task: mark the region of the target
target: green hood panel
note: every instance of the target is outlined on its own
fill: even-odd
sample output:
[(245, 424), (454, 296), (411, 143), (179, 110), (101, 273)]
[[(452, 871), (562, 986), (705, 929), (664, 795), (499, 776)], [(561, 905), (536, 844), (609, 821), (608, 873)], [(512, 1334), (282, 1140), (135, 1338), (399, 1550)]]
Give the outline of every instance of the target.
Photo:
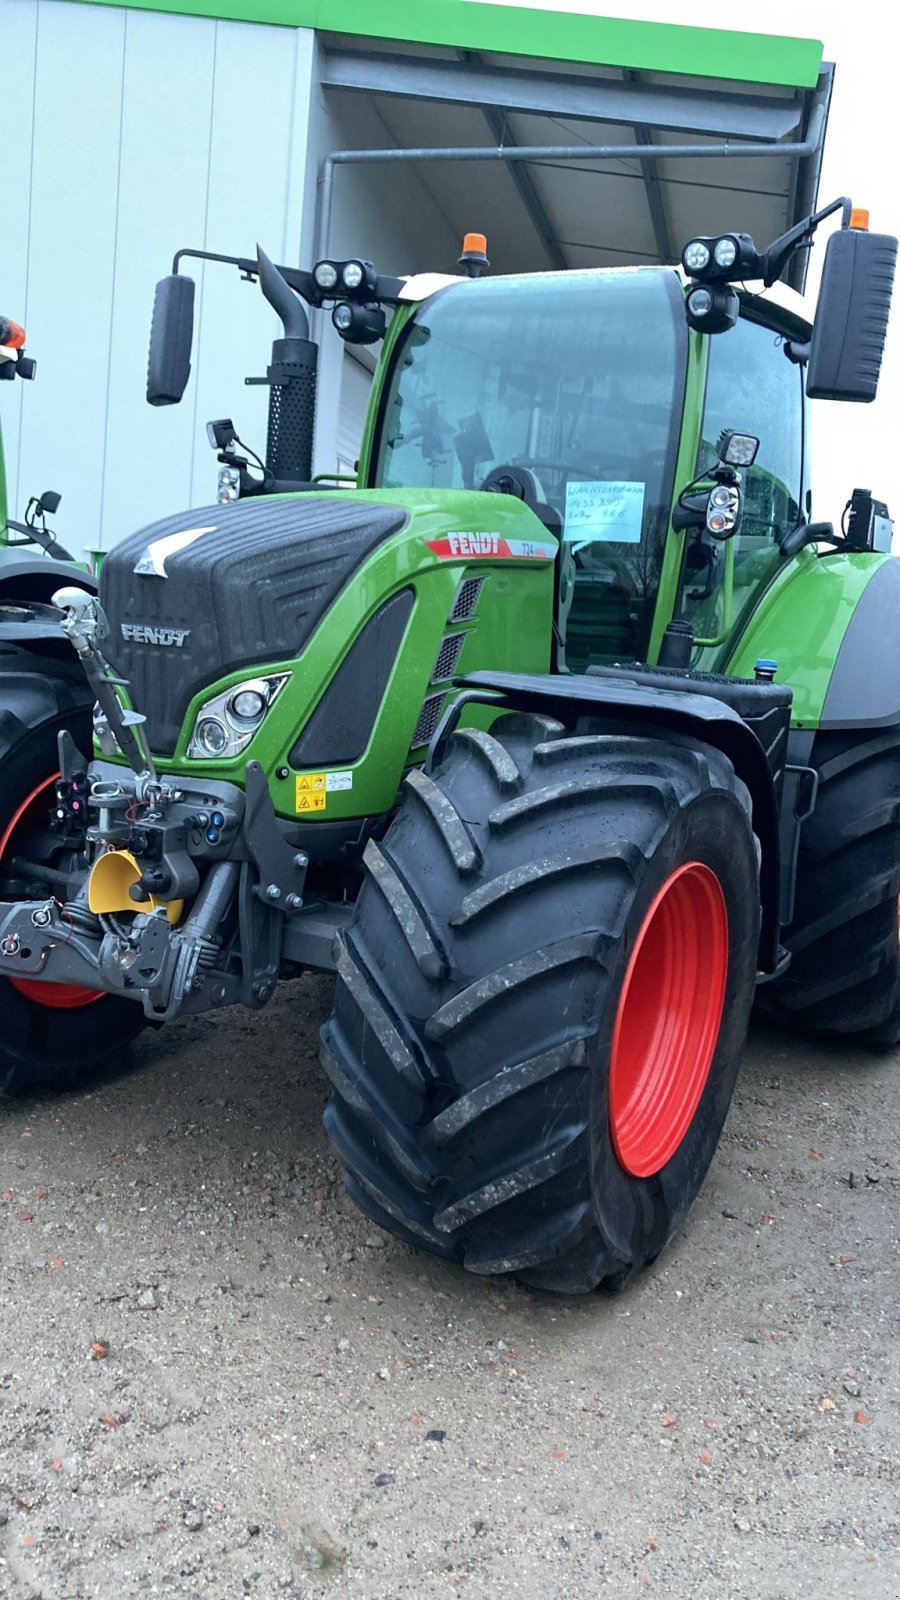
[[(853, 636), (847, 637), (866, 592), (886, 563), (894, 565), (896, 558), (876, 553), (839, 553), (818, 557), (809, 549), (785, 568), (763, 597), (727, 666), (729, 674), (753, 678), (755, 661), (764, 657), (778, 662), (777, 681), (791, 686), (793, 693), (792, 726), (812, 730), (833, 719), (826, 717), (826, 702), (835, 672), (846, 672), (849, 666), (848, 652), (854, 652)], [(860, 697), (863, 702), (867, 685), (860, 683)], [(862, 703), (861, 710), (860, 724), (866, 721)]]
[[(433, 722), (453, 695), (450, 679), (475, 670), (502, 667), (512, 671), (547, 672), (550, 668), (557, 540), (523, 503), (511, 497), (474, 491), (394, 490), (340, 492), (340, 499), (407, 508), (410, 519), (404, 528), (378, 545), (351, 575), (295, 659), (264, 659), (207, 685), (190, 701), (173, 757), (159, 762), (163, 771), (242, 783), (246, 761), (258, 760), (269, 775), (273, 799), (280, 816), (330, 822), (383, 813), (394, 804), (404, 769), (424, 755), (423, 705)], [(322, 763), (316, 773), (300, 773), (290, 762), (299, 738), (364, 632), (388, 603), (412, 589), (414, 599), (393, 664), (387, 671), (383, 657), (368, 659), (362, 645), (348, 674), (359, 673), (360, 694), (368, 687), (367, 675), (377, 671), (387, 682), (365, 749), (354, 763)], [(250, 744), (232, 761), (189, 760), (186, 754), (198, 712), (211, 698), (258, 674), (290, 673), (290, 678)], [(476, 579), (474, 604), (468, 614), (456, 616), (463, 583)], [(253, 584), (252, 548), (247, 551), (247, 582)], [(321, 715), (317, 720), (316, 748), (321, 748)], [(369, 632), (373, 642), (384, 637), (376, 627)]]

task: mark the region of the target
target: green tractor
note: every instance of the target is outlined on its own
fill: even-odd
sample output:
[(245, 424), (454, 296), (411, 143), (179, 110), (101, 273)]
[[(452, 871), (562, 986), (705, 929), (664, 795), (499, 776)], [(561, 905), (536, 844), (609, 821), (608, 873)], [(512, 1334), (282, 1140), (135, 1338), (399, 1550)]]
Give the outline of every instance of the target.
[[(0, 855), (4, 854), (20, 783), (15, 777), (15, 765), (21, 758), (27, 775), (34, 760), (32, 741), (35, 730), (53, 719), (73, 722), (86, 750), (89, 746), (90, 726), (82, 711), (90, 702), (83, 673), (67, 642), (60, 637), (60, 614), (51, 599), (62, 583), (79, 586), (87, 593), (96, 595), (97, 585), (89, 574), (80, 569), (46, 522), (59, 508), (61, 496), (52, 490), (29, 499), (23, 522), (9, 516), (3, 440), (0, 432), (0, 683), (0, 762), (13, 758), (11, 790), (7, 776), (2, 780), (0, 806)], [(25, 329), (11, 318), (0, 314), (0, 381), (34, 380), (37, 362), (27, 354)], [(0, 1092), (39, 1079), (38, 1062), (31, 1062), (11, 1074), (7, 1062), (0, 1071)]]
[[(700, 1188), (726, 1117), (754, 999), (780, 1021), (884, 1046), (900, 1040), (900, 677), (893, 649), (900, 589), (885, 507), (855, 490), (842, 529), (811, 521), (805, 397), (866, 401), (876, 394), (897, 246), (839, 200), (760, 252), (746, 233), (694, 239), (671, 267), (489, 278), (483, 237), (468, 236), (458, 277), (385, 278), (367, 260), (320, 261), (311, 272), (223, 256), (260, 287), (283, 323), (264, 382), (272, 391), (265, 459), (245, 449), (227, 418), (209, 425), (220, 463), (218, 503), (168, 517), (118, 544), (104, 561), (99, 600), (71, 584), (56, 591), (53, 628), (4, 656), (0, 780), (0, 1082), (8, 1093), (73, 1077), (121, 1050), (143, 1025), (234, 1004), (263, 1008), (279, 980), (312, 969), (336, 972), (335, 1005), (320, 1042), (333, 1093), (324, 1119), (352, 1196), (374, 1220), (412, 1244), (481, 1273), (511, 1272), (533, 1287), (571, 1292), (620, 1285), (664, 1247)], [(327, 315), (347, 343), (383, 343), (355, 485), (310, 479), (317, 356), (306, 307)], [(155, 301), (147, 399), (177, 403), (190, 375), (193, 288), (179, 254)], [(789, 260), (838, 209), (812, 326), (778, 284)]]
[[(68, 550), (61, 544), (45, 520), (58, 509), (62, 496), (51, 490), (29, 499), (23, 523), (9, 517), (2, 434), (0, 434), (0, 652), (6, 653), (17, 638), (16, 627), (31, 624), (31, 638), (38, 636), (35, 626), (39, 618), (48, 626), (47, 640), (59, 651), (59, 618), (50, 601), (61, 580), (77, 578), (93, 593), (97, 587), (86, 573), (79, 574)], [(36, 361), (25, 353), (25, 328), (10, 318), (0, 314), (0, 381), (33, 380), (36, 374)]]

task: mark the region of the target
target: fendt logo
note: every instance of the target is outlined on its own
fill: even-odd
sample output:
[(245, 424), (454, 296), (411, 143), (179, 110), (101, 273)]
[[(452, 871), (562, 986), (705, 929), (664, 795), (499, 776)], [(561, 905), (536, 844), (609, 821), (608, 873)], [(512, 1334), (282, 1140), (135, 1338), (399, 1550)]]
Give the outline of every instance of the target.
[(128, 624), (123, 623), (120, 628), (125, 641), (151, 645), (182, 648), (189, 636), (190, 630), (137, 624)]
[(511, 539), (494, 532), (453, 531), (437, 538), (425, 540), (427, 547), (442, 560), (476, 558), (554, 560), (558, 545), (530, 540)]

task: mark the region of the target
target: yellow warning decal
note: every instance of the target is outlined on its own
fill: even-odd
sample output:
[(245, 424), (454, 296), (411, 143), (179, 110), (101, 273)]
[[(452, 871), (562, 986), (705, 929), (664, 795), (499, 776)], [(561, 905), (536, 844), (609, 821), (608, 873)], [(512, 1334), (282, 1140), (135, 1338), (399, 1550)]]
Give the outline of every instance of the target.
[(305, 813), (326, 810), (327, 796), (324, 792), (299, 792), (299, 779), (298, 782), (298, 792), (296, 796), (296, 813)]
[(303, 812), (326, 810), (328, 793), (334, 791), (338, 792), (351, 790), (353, 786), (353, 771), (339, 771), (335, 772), (307, 773), (297, 775), (295, 779), (295, 808), (298, 813)]

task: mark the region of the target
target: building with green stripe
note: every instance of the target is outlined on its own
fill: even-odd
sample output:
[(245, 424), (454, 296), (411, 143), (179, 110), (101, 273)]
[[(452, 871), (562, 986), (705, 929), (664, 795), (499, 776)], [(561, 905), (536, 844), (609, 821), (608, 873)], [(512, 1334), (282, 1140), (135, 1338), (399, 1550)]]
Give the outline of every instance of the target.
[[(260, 296), (224, 267), (199, 271), (194, 369), (183, 406), (150, 411), (143, 397), (152, 286), (182, 246), (252, 256), (257, 241), (279, 262), (308, 265), (325, 253), (369, 257), (385, 272), (454, 271), (463, 231), (485, 232), (494, 270), (559, 270), (674, 261), (690, 234), (739, 227), (766, 241), (813, 207), (833, 74), (814, 41), (451, 0), (399, 0), (377, 7), (359, 0), (140, 0), (126, 8), (107, 0), (0, 0), (5, 59), (16, 63), (0, 94), (5, 219), (0, 308), (26, 323), (40, 381), (0, 391), (11, 514), (21, 513), (27, 496), (50, 486), (63, 491), (59, 533), (75, 549), (107, 548), (136, 526), (180, 505), (209, 503), (215, 492), (215, 463), (206, 441), (205, 420), (228, 414), (249, 443), (262, 447), (266, 392), (243, 381), (264, 371), (275, 321)], [(318, 471), (353, 470), (369, 384), (368, 353), (345, 349), (329, 325), (323, 327), (316, 452)]]

